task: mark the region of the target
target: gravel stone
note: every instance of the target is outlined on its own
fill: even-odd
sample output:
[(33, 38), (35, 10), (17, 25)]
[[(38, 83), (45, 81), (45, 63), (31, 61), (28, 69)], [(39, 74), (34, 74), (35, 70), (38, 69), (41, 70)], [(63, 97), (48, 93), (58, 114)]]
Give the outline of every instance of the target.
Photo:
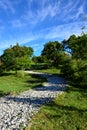
[(61, 94), (66, 88), (67, 84), (66, 80), (64, 78), (55, 76), (50, 74), (38, 73), (39, 72), (26, 71), (27, 73), (31, 73), (40, 75), (47, 78), (47, 84), (46, 82), (43, 86), (32, 89), (24, 92), (19, 95), (15, 96), (14, 95), (10, 95), (3, 97), (0, 98), (0, 130), (19, 130), (19, 128), (21, 124), (25, 126), (26, 126), (31, 119), (32, 115), (38, 111), (41, 105), (43, 105), (47, 103), (53, 99), (57, 94)]

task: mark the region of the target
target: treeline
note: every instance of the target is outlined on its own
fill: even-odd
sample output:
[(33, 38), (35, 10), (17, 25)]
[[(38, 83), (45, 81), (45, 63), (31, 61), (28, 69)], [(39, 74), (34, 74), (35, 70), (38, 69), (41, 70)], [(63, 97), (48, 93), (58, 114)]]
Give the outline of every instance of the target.
[(87, 34), (82, 34), (81, 36), (77, 36), (73, 35), (68, 38), (67, 40), (63, 40), (61, 43), (57, 41), (51, 42), (49, 42), (44, 45), (44, 49), (42, 51), (40, 56), (33, 56), (33, 52), (34, 52), (33, 48), (24, 46), (22, 47), (17, 44), (14, 46), (12, 46), (4, 51), (3, 55), (1, 55), (0, 60), (0, 71), (3, 72), (3, 70), (8, 70), (13, 69), (11, 70), (26, 69), (45, 69), (51, 67), (55, 67), (59, 69), (61, 69), (61, 74), (67, 78), (73, 84), (79, 86), (87, 86)]

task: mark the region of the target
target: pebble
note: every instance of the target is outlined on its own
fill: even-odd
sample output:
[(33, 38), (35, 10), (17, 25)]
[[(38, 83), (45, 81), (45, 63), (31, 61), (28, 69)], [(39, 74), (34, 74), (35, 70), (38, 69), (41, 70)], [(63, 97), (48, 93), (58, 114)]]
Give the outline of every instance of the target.
[(26, 127), (28, 123), (31, 119), (32, 115), (38, 111), (41, 105), (43, 105), (47, 103), (54, 98), (55, 98), (56, 95), (62, 93), (66, 88), (67, 84), (64, 78), (55, 76), (53, 75), (40, 73), (34, 72), (30, 71), (32, 72), (28, 72), (26, 73), (31, 73), (40, 74), (42, 76), (46, 77), (48, 82), (43, 85), (43, 86), (35, 88), (36, 89), (29, 90), (24, 92), (19, 95), (15, 96), (10, 95), (3, 97), (0, 98), (0, 130), (19, 130), (19, 129), (22, 124), (25, 128)]

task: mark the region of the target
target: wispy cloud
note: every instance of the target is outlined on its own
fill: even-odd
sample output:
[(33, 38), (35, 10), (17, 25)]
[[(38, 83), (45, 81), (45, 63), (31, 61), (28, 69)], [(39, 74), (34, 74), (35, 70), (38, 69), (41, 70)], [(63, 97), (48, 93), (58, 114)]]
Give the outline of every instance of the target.
[(11, 36), (13, 35), (9, 35), (9, 39), (7, 40), (8, 39), (4, 40), (2, 40), (4, 41), (0, 43), (0, 48), (4, 49), (3, 48), (3, 44), (4, 44), (4, 48), (7, 48), (11, 46), (9, 45), (15, 45), (17, 42), (21, 45), (25, 43), (26, 43), (39, 39), (39, 36), (41, 35), (36, 35), (38, 34), (34, 35), (30, 33), (23, 34), (25, 33), (21, 34), (23, 35), (16, 36), (18, 35), (14, 36), (15, 35)]
[[(56, 19), (58, 21), (60, 21), (60, 18), (62, 23), (62, 21), (69, 22), (71, 20), (75, 21), (80, 19), (78, 18), (85, 12), (84, 8), (85, 4), (85, 0), (81, 0), (81, 2), (79, 2), (79, 0), (75, 1), (77, 0), (70, 1), (72, 0), (68, 0), (65, 2), (62, 0), (42, 0), (44, 1), (38, 0), (39, 1), (35, 0), (25, 0), (27, 1), (27, 5), (28, 7), (24, 12), (19, 18), (20, 19), (15, 19), (11, 22), (13, 26), (13, 27), (17, 27), (26, 26), (32, 25), (32, 27), (36, 26), (39, 23), (43, 22), (48, 19), (53, 19), (51, 20)], [(33, 6), (36, 2), (36, 7), (37, 8), (33, 9)]]
[(39, 1), (41, 0), (37, 1), (37, 8), (34, 10), (33, 10), (31, 5), (35, 4), (32, 2), (36, 2), (32, 0), (29, 1), (28, 2), (28, 10), (26, 11), (25, 12), (22, 16), (21, 18), (23, 21), (23, 18), (25, 22), (26, 20), (26, 24), (29, 23), (27, 24), (32, 24), (33, 25), (38, 23), (39, 22), (43, 22), (47, 17), (51, 17), (52, 18), (57, 15), (59, 8), (60, 1), (50, 2), (49, 0)]
[(77, 13), (76, 14), (76, 18), (79, 18), (79, 16), (84, 14), (84, 4), (82, 4), (78, 9)]
[(3, 9), (7, 11), (8, 10), (9, 10), (13, 13), (15, 13), (15, 9), (13, 8), (12, 3), (10, 0), (2, 0), (4, 1), (0, 0), (0, 5)]
[(15, 19), (17, 20), (13, 20), (9, 23), (13, 24), (11, 25), (16, 28), (16, 27), (19, 28), (17, 27), (22, 27), (22, 28), (26, 26), (26, 23), (20, 19)]
[[(57, 38), (58, 39), (67, 39), (70, 35), (74, 34), (77, 35), (81, 35), (82, 31), (81, 29), (84, 24), (82, 23), (84, 22), (78, 22), (80, 23), (75, 22), (73, 23), (66, 24), (55, 26), (53, 27), (48, 29), (47, 36), (46, 34), (45, 39), (53, 39)], [(83, 30), (87, 33), (87, 29)], [(87, 24), (86, 25), (87, 27)]]
[(63, 4), (61, 1), (59, 16), (60, 20), (61, 18), (63, 22), (64, 21), (67, 22), (65, 21), (69, 22), (70, 20), (74, 21), (79, 20), (81, 15), (85, 12), (85, 7), (84, 9), (85, 5), (85, 0), (83, 1), (84, 0), (78, 1), (80, 0), (76, 0), (70, 1), (72, 0), (68, 0)]
[[(42, 44), (42, 42), (39, 42), (36, 44), (33, 44), (33, 40), (34, 42), (35, 43), (35, 40), (38, 40), (43, 39), (43, 41), (48, 41), (54, 39), (58, 39), (58, 40), (62, 39), (60, 40), (67, 39), (70, 35), (74, 34), (79, 35), (81, 35), (82, 30), (81, 29), (83, 25), (83, 22), (78, 22), (80, 23), (75, 22), (73, 23), (66, 24), (55, 26), (54, 26), (37, 31), (39, 32), (31, 33), (27, 33), (29, 32), (23, 33), (21, 34), (17, 36), (18, 35), (14, 36), (14, 34), (12, 37), (12, 34), (9, 38), (8, 43), (7, 40), (5, 40), (1, 43), (0, 44), (0, 48), (3, 48), (3, 44), (4, 42), (4, 46), (5, 48), (11, 46), (9, 45), (13, 45), (17, 42), (19, 42), (19, 44), (29, 43), (30, 46), (31, 44), (32, 42), (32, 47), (37, 48), (38, 48), (38, 44), (39, 46), (39, 48), (41, 47), (40, 44)], [(84, 31), (87, 32), (87, 29)], [(87, 22), (86, 25), (87, 27)]]
[[(48, 15), (49, 16), (52, 18), (58, 14), (59, 9), (60, 1), (56, 2), (58, 1), (54, 2), (45, 1), (44, 3), (43, 1), (41, 8), (37, 11), (37, 15), (39, 20), (44, 21)], [(46, 2), (48, 2), (47, 6), (46, 3)]]
[[(85, 4), (85, 0), (81, 0), (81, 2), (79, 2), (79, 0), (75, 1), (77, 0), (70, 1), (72, 0), (68, 0), (65, 2), (62, 0), (42, 0), (44, 1), (38, 0), (39, 1), (35, 0), (26, 0), (27, 4), (27, 8), (26, 8), (21, 16), (20, 15), (18, 19), (11, 20), (11, 23), (13, 27), (18, 27), (31, 26), (33, 27), (42, 22), (43, 22), (48, 19), (48, 20), (50, 19), (51, 20), (56, 19), (58, 23), (59, 22), (61, 18), (61, 22), (67, 22), (67, 24), (70, 20), (74, 21), (79, 20), (79, 17), (85, 12), (84, 8)], [(36, 8), (33, 9), (34, 4), (36, 4)], [(3, 8), (7, 8), (7, 4), (4, 4), (5, 7)]]
[[(37, 51), (41, 48), (40, 44), (44, 44), (44, 41), (48, 41), (53, 39), (62, 39), (67, 38), (71, 35), (73, 34), (80, 35), (81, 33), (81, 28), (84, 24), (82, 21), (83, 18), (82, 17), (83, 13), (85, 13), (85, 6), (87, 3), (87, 1), (85, 0), (65, 0), (67, 1), (61, 0), (17, 0), (0, 0), (0, 8), (4, 10), (8, 13), (8, 12), (12, 12), (6, 17), (6, 20), (8, 21), (4, 22), (5, 17), (2, 17), (0, 24), (0, 36), (1, 34), (0, 41), (0, 48), (6, 48), (10, 46), (10, 45), (14, 45), (17, 41), (18, 42), (21, 44), (25, 43), (29, 43), (29, 45), (33, 44), (33, 41), (38, 40), (39, 42), (36, 41), (32, 47)], [(39, 39), (43, 39), (43, 42), (39, 41)], [(4, 38), (1, 36), (5, 35), (5, 41)], [(8, 28), (8, 24), (10, 25)], [(3, 26), (1, 25), (5, 25), (5, 27)], [(24, 2), (24, 7), (23, 5)], [(8, 18), (9, 15), (9, 20)], [(5, 29), (4, 31), (2, 30)], [(23, 6), (23, 10), (22, 8)]]

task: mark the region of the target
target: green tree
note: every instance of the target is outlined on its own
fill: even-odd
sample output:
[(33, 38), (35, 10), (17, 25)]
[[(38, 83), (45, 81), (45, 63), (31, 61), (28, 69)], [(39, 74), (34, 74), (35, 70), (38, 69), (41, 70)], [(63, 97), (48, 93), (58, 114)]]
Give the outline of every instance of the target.
[(5, 65), (5, 68), (9, 70), (10, 69), (17, 69), (19, 64), (20, 61), (20, 66), (25, 67), (24, 64), (26, 64), (26, 62), (30, 61), (30, 57), (31, 57), (33, 53), (33, 49), (30, 47), (23, 46), (19, 46), (18, 42), (15, 46), (11, 46), (10, 48), (6, 49), (1, 57), (1, 62), (2, 60), (4, 67)]
[(72, 57), (76, 59), (87, 59), (87, 34), (83, 34), (83, 35), (76, 37), (75, 35), (69, 36), (71, 37), (67, 40), (65, 40), (63, 41), (63, 45), (66, 49), (69, 48), (70, 48), (72, 53)]
[(69, 63), (63, 64), (62, 69), (62, 73), (67, 77), (73, 81), (73, 84), (80, 86), (86, 86), (87, 84), (87, 34), (83, 33), (81, 36), (77, 36), (77, 38), (75, 35), (69, 36), (71, 37), (67, 40), (65, 40), (64, 39), (63, 44), (66, 49), (69, 48), (71, 49), (72, 57), (72, 59)]
[(29, 69), (31, 67), (32, 61), (29, 57), (25, 55), (26, 56), (18, 57), (16, 59), (16, 68), (19, 69), (24, 70), (25, 69)]
[(33, 56), (32, 58), (33, 62), (38, 63), (47, 63), (47, 60), (45, 56)]
[(41, 56), (45, 56), (45, 57), (48, 61), (50, 63), (53, 65), (54, 65), (56, 60), (57, 60), (58, 53), (62, 51), (63, 49), (62, 43), (61, 45), (58, 41), (54, 41), (56, 42), (49, 42), (44, 45), (44, 49), (42, 51)]

